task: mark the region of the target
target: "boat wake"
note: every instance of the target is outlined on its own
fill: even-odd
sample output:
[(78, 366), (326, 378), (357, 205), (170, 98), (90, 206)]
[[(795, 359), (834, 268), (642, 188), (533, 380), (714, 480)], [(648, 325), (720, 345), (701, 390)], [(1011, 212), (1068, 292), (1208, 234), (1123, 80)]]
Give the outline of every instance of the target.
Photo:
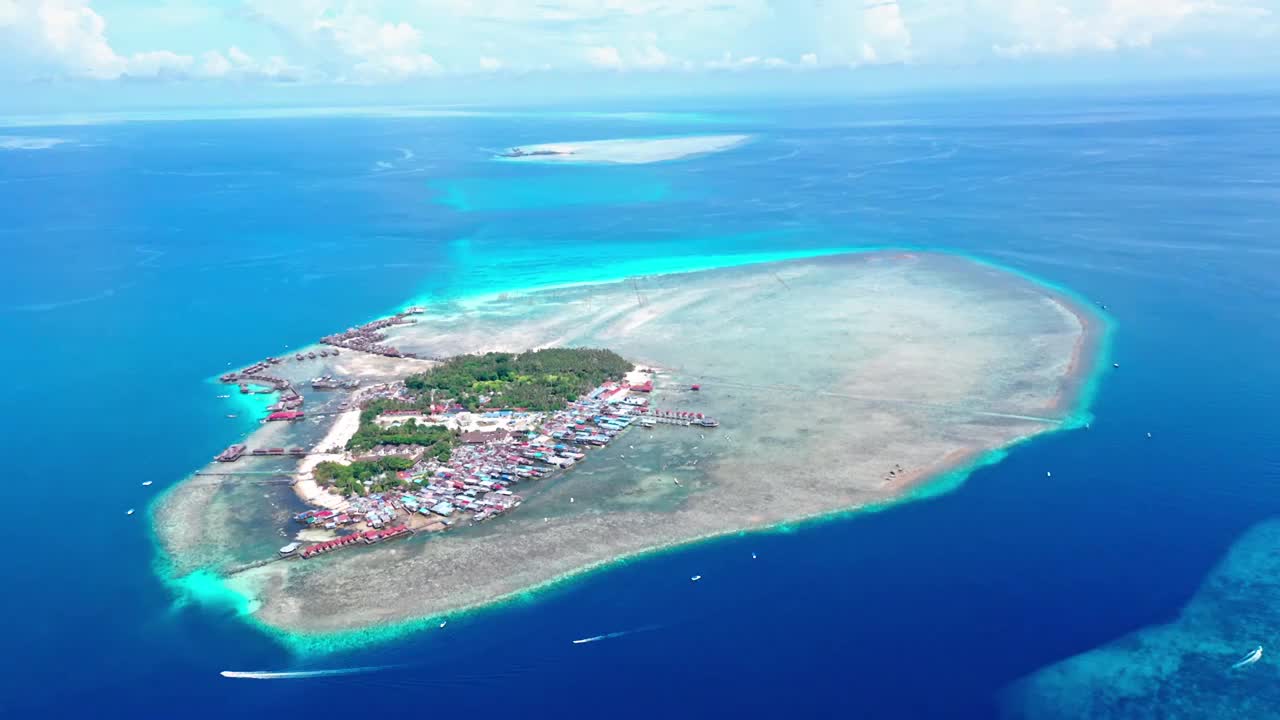
[(1231, 666), (1232, 669), (1239, 669), (1258, 662), (1262, 658), (1263, 652), (1263, 646), (1258, 646), (1257, 648), (1240, 660)]
[(340, 676), (375, 672), (390, 669), (396, 666), (372, 666), (337, 669), (298, 671), (236, 671), (226, 670), (219, 672), (222, 677), (237, 679), (268, 680), (291, 679), (305, 679)]
[(597, 642), (621, 637), (637, 633), (656, 630), (662, 626), (656, 625), (652, 625), (634, 629), (619, 631), (573, 640), (571, 644), (584, 644)]

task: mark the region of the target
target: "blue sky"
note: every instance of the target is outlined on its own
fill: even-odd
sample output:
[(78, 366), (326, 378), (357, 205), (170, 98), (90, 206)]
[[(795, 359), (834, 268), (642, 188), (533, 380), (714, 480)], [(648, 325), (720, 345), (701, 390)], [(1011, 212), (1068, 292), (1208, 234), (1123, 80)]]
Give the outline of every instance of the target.
[(469, 101), (518, 89), (593, 94), (700, 92), (708, 88), (834, 88), (927, 85), (931, 82), (1031, 81), (1040, 78), (1081, 82), (1094, 78), (1259, 73), (1280, 68), (1280, 0), (151, 0), (0, 0), (0, 86), (9, 98), (1, 107), (38, 106), (56, 97), (98, 107), (120, 102), (279, 100), (293, 103), (351, 98), (395, 98), (397, 88), (411, 88), (415, 101)]

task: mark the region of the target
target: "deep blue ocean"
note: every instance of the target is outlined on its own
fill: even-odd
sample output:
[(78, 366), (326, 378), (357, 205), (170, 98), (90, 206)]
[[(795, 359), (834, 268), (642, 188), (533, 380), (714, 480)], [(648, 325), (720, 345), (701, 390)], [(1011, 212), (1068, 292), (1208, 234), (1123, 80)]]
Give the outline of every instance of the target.
[[(643, 717), (997, 717), (1003, 688), (1034, 670), (1174, 616), (1233, 540), (1252, 524), (1280, 513), (1280, 424), (1280, 96), (1054, 95), (860, 100), (839, 106), (773, 104), (624, 108), (688, 114), (619, 115), (547, 112), (453, 116), (162, 121), (0, 129), (0, 134), (65, 139), (49, 149), (0, 150), (0, 337), (4, 337), (4, 494), (7, 519), (0, 663), (0, 715), (220, 718), (295, 714)], [(368, 319), (415, 298), (431, 303), (477, 292), (731, 262), (739, 255), (880, 246), (942, 248), (1005, 264), (1106, 304), (1115, 326), (1113, 356), (1094, 405), (1092, 428), (1038, 438), (944, 496), (787, 532), (719, 541), (626, 564), (536, 597), (374, 648), (302, 661), (222, 607), (177, 602), (156, 575), (146, 505), (253, 425), (251, 419), (228, 420), (210, 376)], [(753, 143), (719, 154), (651, 165), (555, 167), (491, 162), (492, 151), (524, 143), (715, 132), (752, 133)], [(287, 681), (229, 680), (218, 671), (393, 666), (370, 674)], [(583, 646), (569, 640), (642, 627), (645, 631)]]

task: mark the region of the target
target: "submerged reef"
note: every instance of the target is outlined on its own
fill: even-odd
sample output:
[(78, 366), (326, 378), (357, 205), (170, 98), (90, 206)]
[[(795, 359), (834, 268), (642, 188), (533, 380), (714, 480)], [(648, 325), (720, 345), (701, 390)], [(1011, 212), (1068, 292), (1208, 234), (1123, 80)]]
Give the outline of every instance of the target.
[(1095, 720), (1183, 719), (1210, 720), (1215, 718), (1274, 717), (1280, 707), (1280, 671), (1274, 658), (1280, 651), (1280, 552), (1280, 520), (1256, 525), (1238, 540), (1174, 621), (1136, 631), (1114, 642), (1044, 668), (1009, 688), (1005, 697), (1006, 717), (1045, 720), (1088, 718)]

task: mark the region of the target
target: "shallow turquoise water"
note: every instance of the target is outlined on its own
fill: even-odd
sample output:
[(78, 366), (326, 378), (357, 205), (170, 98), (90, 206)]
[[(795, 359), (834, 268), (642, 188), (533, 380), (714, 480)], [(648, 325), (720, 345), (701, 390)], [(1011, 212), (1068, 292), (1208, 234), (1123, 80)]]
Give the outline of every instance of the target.
[(671, 197), (674, 191), (666, 182), (651, 178), (629, 177), (613, 169), (598, 171), (577, 167), (570, 171), (540, 171), (534, 168), (520, 168), (528, 173), (521, 177), (482, 177), (454, 179), (433, 184), (438, 193), (435, 201), (461, 212), (505, 210), (523, 210), (543, 212), (570, 205), (612, 205), (660, 202)]

